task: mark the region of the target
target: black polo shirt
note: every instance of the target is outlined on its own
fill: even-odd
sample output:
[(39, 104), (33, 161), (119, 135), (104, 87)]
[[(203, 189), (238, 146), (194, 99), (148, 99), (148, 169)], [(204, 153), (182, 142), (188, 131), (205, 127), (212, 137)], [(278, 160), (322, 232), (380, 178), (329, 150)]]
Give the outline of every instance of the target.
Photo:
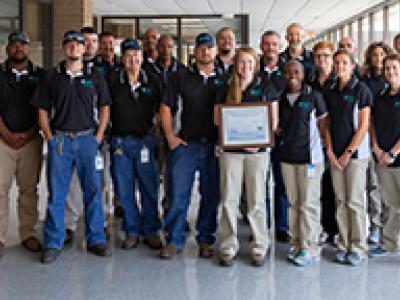
[(314, 57), (313, 52), (309, 50), (304, 48), (303, 54), (300, 57), (296, 58), (291, 57), (290, 53), (289, 55), (289, 50), (288, 47), (285, 51), (280, 54), (281, 59), (283, 63), (287, 63), (289, 61), (293, 59), (295, 59), (302, 63), (303, 66), (305, 71), (305, 82), (309, 83), (314, 72), (315, 72)]
[[(335, 155), (339, 157), (343, 154), (350, 143), (358, 127), (358, 114), (359, 110), (372, 105), (372, 94), (369, 88), (355, 76), (352, 77), (348, 84), (340, 92), (338, 81), (326, 94), (326, 99), (329, 115), (331, 122), (331, 126), (330, 130), (332, 138), (333, 148)], [(353, 154), (352, 158), (368, 158), (369, 156), (370, 150), (367, 133), (357, 151)]]
[(284, 90), (286, 85), (283, 72), (284, 63), (283, 58), (279, 55), (279, 60), (277, 65), (275, 69), (271, 70), (267, 70), (264, 61), (264, 57), (261, 57), (260, 62), (260, 73), (265, 77), (269, 79), (273, 84), (279, 96), (280, 95), (282, 94)]
[(324, 159), (322, 148), (322, 144), (318, 127), (318, 119), (328, 114), (325, 102), (321, 93), (317, 91), (310, 86), (305, 84), (295, 103), (290, 103), (287, 96), (288, 92), (286, 91), (282, 94), (279, 106), (279, 116), (280, 142), (278, 146), (278, 153), (281, 161), (294, 164), (317, 163), (322, 163)]
[(170, 108), (172, 112), (176, 112), (175, 118), (176, 124), (174, 130), (181, 138), (187, 141), (210, 141), (214, 142), (217, 136), (216, 128), (213, 123), (213, 114), (214, 106), (218, 89), (222, 88), (224, 84), (224, 79), (223, 74), (219, 74), (216, 68), (213, 75), (208, 78), (202, 75), (196, 65), (193, 65), (173, 74), (170, 79), (166, 92), (164, 103)]
[(160, 83), (150, 79), (144, 70), (141, 70), (138, 83), (135, 87), (132, 87), (124, 70), (120, 70), (112, 73), (109, 78), (109, 85), (112, 102), (111, 109), (112, 135), (121, 136), (132, 135), (140, 138), (148, 134), (153, 126), (155, 114), (159, 111), (160, 101)]
[[(374, 105), (372, 109), (373, 121), (376, 133), (377, 141), (380, 148), (387, 152), (390, 151), (400, 138), (400, 93), (393, 95), (390, 94), (390, 86), (386, 89), (378, 94)], [(398, 156), (392, 165), (388, 165), (391, 167), (400, 167), (400, 156)]]
[(324, 82), (322, 86), (319, 81), (319, 75), (317, 70), (316, 69), (313, 75), (312, 74), (311, 80), (308, 84), (315, 90), (321, 93), (325, 98), (325, 95), (328, 91), (332, 89), (335, 84), (336, 86), (337, 78), (334, 72), (332, 71), (329, 75), (325, 82)]
[(50, 125), (52, 130), (69, 131), (76, 132), (91, 129), (97, 127), (98, 117), (98, 109), (104, 106), (108, 106), (111, 102), (108, 87), (104, 78), (95, 68), (84, 67), (81, 73), (75, 77), (68, 75), (65, 66), (65, 61), (56, 66), (46, 72), (43, 82), (41, 82), (32, 103), (35, 107), (47, 110), (50, 114)]
[(18, 73), (11, 68), (7, 59), (1, 66), (0, 75), (0, 116), (8, 129), (13, 132), (23, 132), (28, 130), (37, 123), (37, 113), (35, 108), (30, 103), (37, 87), (39, 80), (43, 75), (43, 70), (40, 68), (34, 65), (29, 60), (27, 71)]
[(215, 61), (216, 68), (218, 68), (218, 72), (221, 74), (223, 74), (226, 78), (227, 79), (231, 76), (233, 69), (233, 64), (225, 64), (222, 60), (219, 55), (217, 55)]
[(99, 55), (97, 55), (94, 59), (89, 61), (85, 61), (85, 65), (86, 65), (90, 68), (95, 68), (101, 75), (106, 76), (111, 73), (111, 72), (120, 70), (123, 68), (122, 64), (121, 59), (120, 57), (116, 55), (114, 56), (114, 60), (112, 64), (105, 60)]
[(383, 76), (381, 75), (377, 75), (373, 74), (371, 75), (367, 75), (361, 78), (362, 81), (369, 87), (371, 91), (373, 96), (373, 100), (384, 90), (386, 86), (386, 82)]

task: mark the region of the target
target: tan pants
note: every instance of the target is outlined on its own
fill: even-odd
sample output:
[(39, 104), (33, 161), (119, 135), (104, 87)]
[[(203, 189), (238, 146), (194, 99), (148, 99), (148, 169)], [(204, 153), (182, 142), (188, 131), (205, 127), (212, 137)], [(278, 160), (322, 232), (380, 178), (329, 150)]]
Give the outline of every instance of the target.
[(320, 200), (322, 175), (325, 167), (322, 163), (314, 165), (313, 174), (309, 173), (308, 168), (308, 164), (295, 164), (281, 163), (282, 174), (289, 202), (289, 227), (291, 235), (291, 245), (300, 250), (305, 250), (309, 252), (313, 255), (320, 255), (320, 250), (318, 244), (319, 237), (321, 230), (321, 204)]
[(391, 251), (400, 251), (400, 167), (395, 167), (391, 168), (382, 166), (376, 164), (376, 167), (378, 178), (383, 196), (384, 203), (388, 210), (387, 213), (387, 219), (384, 224), (383, 229), (382, 240), (384, 249)]
[(252, 243), (252, 250), (266, 254), (268, 247), (268, 235), (266, 217), (266, 175), (269, 162), (269, 153), (259, 153), (251, 154), (231, 153), (223, 152), (220, 157), (220, 172), (222, 211), (220, 223), (220, 252), (237, 254), (239, 247), (237, 232), (237, 222), (239, 211), (239, 206), (243, 180), (245, 184), (247, 207), (247, 216), (254, 239)]
[(366, 237), (366, 201), (365, 197), (366, 177), (366, 172), (368, 164), (368, 159), (351, 159), (348, 165), (343, 171), (331, 166), (331, 170), (332, 182), (336, 197), (336, 214), (339, 230), (339, 236), (338, 247), (340, 250), (357, 252), (360, 255), (364, 256), (367, 250)]
[(17, 150), (10, 148), (0, 137), (0, 242), (5, 243), (6, 236), (8, 228), (9, 214), (9, 193), (15, 176), (19, 192), (18, 201), (19, 234), (22, 240), (34, 235), (34, 228), (37, 223), (38, 217), (38, 192), (37, 187), (40, 177), (42, 161), (42, 140), (40, 136), (37, 136), (22, 148)]
[(378, 229), (382, 227), (383, 210), (383, 206), (381, 192), (379, 182), (377, 177), (376, 168), (376, 164), (373, 158), (370, 158), (368, 165), (367, 174), (367, 189), (368, 209), (370, 220), (370, 226), (371, 230)]

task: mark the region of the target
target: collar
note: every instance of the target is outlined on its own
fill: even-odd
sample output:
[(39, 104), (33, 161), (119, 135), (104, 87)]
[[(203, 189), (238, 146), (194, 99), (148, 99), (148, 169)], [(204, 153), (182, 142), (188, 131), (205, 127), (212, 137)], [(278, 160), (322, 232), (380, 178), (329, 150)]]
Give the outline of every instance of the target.
[(162, 66), (160, 61), (158, 58), (154, 64), (156, 71), (160, 73), (166, 70), (170, 72), (175, 72), (177, 71), (179, 66), (178, 67), (178, 62), (176, 58), (172, 56), (171, 59), (171, 65), (166, 68)]
[[(351, 79), (349, 81), (343, 89), (343, 91), (348, 90), (352, 90), (356, 87), (359, 82), (359, 80), (356, 75), (352, 75)], [(334, 83), (332, 87), (332, 88), (336, 88), (338, 91), (339, 87), (339, 79), (336, 79), (335, 85)]]
[(203, 77), (203, 79), (208, 79), (208, 78), (217, 76), (217, 70), (218, 70), (215, 66), (213, 72), (211, 74), (207, 75), (203, 72), (199, 70), (196, 64), (195, 63), (189, 66), (189, 71), (192, 73), (197, 74)]
[[(139, 87), (143, 84), (147, 84), (148, 82), (148, 77), (146, 72), (144, 69), (140, 69), (139, 77), (138, 79)], [(119, 72), (119, 79), (121, 84), (131, 83), (128, 80), (126, 71), (123, 69), (122, 68)], [(134, 85), (135, 86), (138, 84)]]
[(66, 61), (62, 61), (57, 65), (56, 70), (58, 73), (67, 75), (68, 76), (72, 79), (79, 77), (83, 77), (85, 75), (90, 73), (91, 72), (90, 67), (83, 64), (83, 68), (79, 71), (80, 72), (74, 73), (68, 70), (66, 70)]

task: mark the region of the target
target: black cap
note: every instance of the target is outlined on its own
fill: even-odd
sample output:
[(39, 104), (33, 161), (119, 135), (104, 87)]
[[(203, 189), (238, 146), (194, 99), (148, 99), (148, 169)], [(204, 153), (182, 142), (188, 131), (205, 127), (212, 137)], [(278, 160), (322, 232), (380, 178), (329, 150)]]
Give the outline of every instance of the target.
[(81, 32), (73, 30), (71, 30), (64, 33), (62, 44), (64, 44), (63, 45), (71, 41), (76, 41), (81, 44), (85, 44), (85, 40), (83, 35)]
[(10, 44), (14, 42), (15, 41), (19, 41), (25, 44), (27, 44), (29, 43), (29, 39), (25, 33), (18, 31), (14, 31), (16, 32), (12, 32), (8, 37), (8, 44)]
[(121, 44), (121, 50), (123, 54), (126, 50), (141, 50), (141, 47), (139, 41), (136, 39), (126, 38)]
[(196, 37), (195, 42), (195, 44), (196, 48), (202, 45), (208, 45), (212, 47), (215, 47), (216, 44), (215, 39), (213, 35), (209, 33), (201, 33)]

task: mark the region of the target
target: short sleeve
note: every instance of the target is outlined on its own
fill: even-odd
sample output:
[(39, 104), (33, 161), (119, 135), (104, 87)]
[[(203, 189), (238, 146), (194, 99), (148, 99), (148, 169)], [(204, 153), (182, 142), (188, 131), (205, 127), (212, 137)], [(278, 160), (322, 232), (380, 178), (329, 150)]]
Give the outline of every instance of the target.
[(53, 69), (50, 69), (50, 70), (43, 72), (39, 76), (39, 83), (34, 94), (31, 101), (31, 105), (37, 108), (40, 108), (45, 110), (50, 111), (51, 107), (51, 78), (52, 78), (54, 74)]
[(359, 100), (358, 105), (360, 110), (361, 109), (365, 107), (371, 107), (373, 103), (373, 96), (371, 91), (366, 84), (362, 83), (360, 83)]
[(326, 104), (322, 94), (320, 92), (316, 91), (314, 91), (314, 97), (316, 113), (317, 118), (318, 118), (327, 114), (328, 112)]
[(178, 104), (179, 90), (180, 83), (180, 79), (182, 72), (177, 72), (173, 74), (172, 74), (169, 79), (163, 97), (163, 103), (168, 106), (171, 110), (175, 110)]
[(111, 98), (110, 94), (109, 87), (104, 76), (101, 76), (96, 70), (94, 73), (96, 77), (96, 90), (98, 98), (98, 107), (108, 106), (111, 105)]
[(264, 97), (263, 101), (270, 102), (278, 101), (279, 99), (279, 95), (277, 90), (274, 84), (268, 79), (262, 79), (267, 81), (264, 85)]

